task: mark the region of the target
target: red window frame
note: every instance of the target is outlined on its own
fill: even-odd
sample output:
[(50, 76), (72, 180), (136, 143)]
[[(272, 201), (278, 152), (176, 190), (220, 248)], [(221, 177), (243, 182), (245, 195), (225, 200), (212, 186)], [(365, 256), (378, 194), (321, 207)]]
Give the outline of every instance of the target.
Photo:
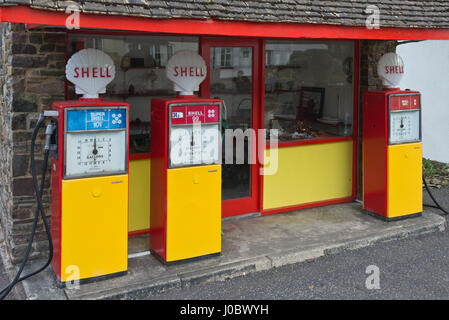
[[(261, 114), (258, 107), (261, 103), (262, 96), (261, 89), (264, 83), (262, 79), (259, 75), (263, 73), (261, 66), (265, 61), (262, 57), (261, 39), (251, 38), (207, 37), (202, 37), (200, 43), (200, 53), (202, 53), (208, 67), (210, 67), (210, 48), (215, 47), (252, 47), (253, 76), (254, 75), (252, 86), (252, 101), (253, 105), (252, 116), (252, 128), (256, 130), (260, 128), (260, 120)], [(250, 196), (242, 198), (227, 200), (222, 200), (222, 217), (227, 217), (257, 212), (261, 209), (259, 205), (262, 195), (260, 191), (261, 178), (259, 174), (260, 165), (254, 164), (251, 167), (251, 175)], [(200, 88), (200, 95), (208, 95), (210, 91), (210, 75), (208, 73)], [(253, 156), (257, 158), (258, 149)]]
[[(311, 203), (276, 209), (263, 210), (263, 179), (260, 180), (260, 211), (264, 214), (268, 214), (295, 210), (323, 205), (333, 204), (347, 202), (356, 200), (357, 196), (358, 182), (357, 176), (358, 172), (358, 154), (359, 122), (359, 107), (360, 85), (360, 41), (349, 39), (338, 39), (338, 41), (349, 41), (354, 43), (353, 76), (353, 122), (352, 127), (353, 129), (352, 136), (340, 137), (334, 137), (281, 142), (278, 144), (278, 148), (283, 148), (295, 146), (311, 145), (336, 142), (349, 141), (353, 141), (353, 156), (352, 179), (352, 192), (351, 197), (347, 198), (327, 200), (315, 203)], [(264, 129), (265, 97), (265, 84), (261, 88), (261, 122), (260, 127)], [(263, 84), (265, 83), (265, 59), (266, 39), (263, 39), (262, 55), (263, 59), (263, 66), (261, 75)], [(274, 38), (269, 40), (300, 41), (301, 39)], [(306, 41), (331, 41), (337, 39), (306, 39)], [(270, 148), (269, 143), (266, 148)]]

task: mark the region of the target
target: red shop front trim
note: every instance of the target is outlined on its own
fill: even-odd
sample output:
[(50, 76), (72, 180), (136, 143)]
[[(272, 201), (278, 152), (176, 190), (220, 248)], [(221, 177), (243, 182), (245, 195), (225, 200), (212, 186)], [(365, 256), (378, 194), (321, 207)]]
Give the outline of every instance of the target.
[[(96, 28), (112, 30), (137, 31), (164, 33), (179, 33), (193, 35), (212, 35), (275, 38), (310, 38), (346, 39), (419, 40), (449, 40), (449, 29), (425, 28), (391, 28), (369, 29), (363, 26), (349, 26), (314, 24), (284, 23), (251, 22), (237, 21), (229, 21), (210, 19), (181, 19), (177, 18), (167, 19), (155, 19), (131, 16), (80, 13), (80, 28)], [(0, 7), (0, 22), (24, 23), (34, 25), (65, 26), (66, 20), (68, 16), (65, 12), (34, 9), (27, 6), (10, 6), (8, 7)]]

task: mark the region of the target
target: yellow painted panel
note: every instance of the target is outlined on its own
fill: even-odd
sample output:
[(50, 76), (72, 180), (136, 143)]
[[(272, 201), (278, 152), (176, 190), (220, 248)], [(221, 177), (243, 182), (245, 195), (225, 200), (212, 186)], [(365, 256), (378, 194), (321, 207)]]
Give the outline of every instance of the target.
[(140, 160), (134, 160), (130, 161), (129, 166), (129, 219), (128, 232), (150, 229), (150, 171), (151, 159), (142, 159)]
[[(264, 210), (297, 205), (320, 201), (349, 197), (352, 195), (352, 177), (353, 155), (353, 145), (352, 141), (330, 143), (287, 147), (277, 149), (278, 155), (278, 167), (276, 172), (271, 175), (264, 175), (263, 179), (263, 208)], [(269, 157), (275, 150), (266, 149), (266, 156)]]
[(61, 247), (61, 281), (65, 282), (69, 276), (73, 274), (73, 266), (78, 267), (80, 279), (95, 277), (120, 272), (127, 270), (127, 243), (128, 237), (127, 233), (128, 217), (128, 175), (111, 176), (62, 181)]
[(388, 217), (391, 218), (418, 213), (422, 212), (422, 143), (413, 143), (407, 144), (388, 146)]
[(166, 261), (168, 262), (191, 258), (221, 252), (221, 165), (211, 165), (187, 168), (173, 169), (169, 169), (167, 173), (167, 228)]

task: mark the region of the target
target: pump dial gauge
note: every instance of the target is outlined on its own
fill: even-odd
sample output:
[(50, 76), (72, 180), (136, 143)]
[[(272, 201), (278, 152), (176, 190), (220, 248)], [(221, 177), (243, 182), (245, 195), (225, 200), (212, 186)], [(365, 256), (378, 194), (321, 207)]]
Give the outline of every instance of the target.
[(103, 165), (107, 163), (110, 163), (111, 159), (112, 149), (111, 138), (91, 136), (79, 139), (78, 138), (77, 153), (78, 166), (88, 166)]
[(126, 136), (125, 131), (100, 131), (98, 132), (80, 132), (67, 134), (66, 165), (66, 176), (81, 176), (89, 174), (100, 173), (117, 172), (125, 170), (126, 148)]
[(389, 140), (390, 144), (395, 144), (402, 143), (420, 141), (420, 110), (414, 110), (412, 111), (408, 111), (390, 112), (390, 138)]

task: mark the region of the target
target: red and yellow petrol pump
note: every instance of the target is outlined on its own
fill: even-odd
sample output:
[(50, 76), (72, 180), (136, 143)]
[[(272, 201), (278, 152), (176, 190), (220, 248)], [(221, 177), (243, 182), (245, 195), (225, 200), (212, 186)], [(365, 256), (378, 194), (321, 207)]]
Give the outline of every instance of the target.
[(127, 269), (128, 185), (128, 125), (129, 105), (122, 102), (103, 101), (97, 93), (103, 93), (107, 84), (114, 78), (115, 68), (111, 59), (101, 51), (93, 49), (87, 49), (78, 52), (68, 61), (66, 69), (67, 79), (76, 85), (76, 92), (85, 96), (77, 101), (54, 102), (53, 108), (58, 113), (58, 154), (52, 160), (52, 239), (54, 246), (52, 266), (60, 284), (77, 280), (83, 281), (126, 273)]
[(404, 71), (404, 66), (401, 58), (392, 52), (383, 56), (379, 62), (378, 73), (387, 88), (382, 91), (365, 93), (363, 99), (363, 181), (363, 204), (365, 210), (387, 220), (392, 220), (421, 215), (422, 211), (422, 153), (421, 130), (421, 94), (417, 91), (401, 90), (396, 88)]
[(150, 249), (162, 262), (167, 263), (221, 253), (221, 100), (194, 97), (193, 93), (205, 77), (206, 67), (204, 60), (196, 53), (188, 51), (179, 51), (167, 63), (167, 77), (175, 83), (175, 91), (182, 92), (177, 98), (153, 99), (151, 105), (152, 132), (151, 147), (152, 152), (151, 175), (151, 207), (150, 216), (151, 222)]

